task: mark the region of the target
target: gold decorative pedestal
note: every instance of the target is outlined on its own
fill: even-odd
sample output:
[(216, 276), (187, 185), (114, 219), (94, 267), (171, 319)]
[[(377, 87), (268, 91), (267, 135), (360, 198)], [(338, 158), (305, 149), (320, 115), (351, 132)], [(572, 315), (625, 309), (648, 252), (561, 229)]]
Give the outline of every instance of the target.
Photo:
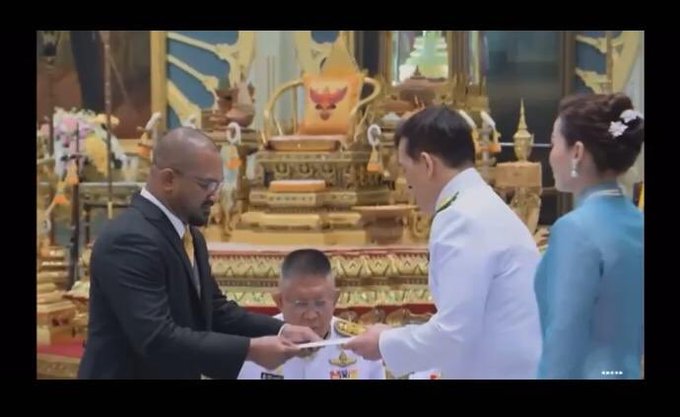
[(72, 321), (75, 316), (75, 308), (73, 304), (67, 300), (63, 299), (63, 292), (58, 290), (54, 284), (50, 283), (46, 283), (37, 285), (37, 341), (38, 345), (47, 345), (66, 342), (73, 339), (73, 325)]
[(537, 231), (541, 204), (540, 196), (542, 191), (542, 171), (540, 163), (528, 161), (533, 143), (533, 136), (527, 129), (525, 118), (524, 104), (522, 100), (520, 111), (520, 117), (518, 125), (518, 130), (514, 136), (514, 148), (518, 161), (497, 164), (495, 170), (495, 187), (503, 191), (513, 190), (514, 194), (510, 203), (511, 207), (528, 227), (533, 236)]
[(300, 152), (292, 152), (272, 150), (261, 150), (256, 157), (267, 179), (249, 191), (249, 211), (243, 214), (240, 222), (233, 232), (231, 241), (258, 244), (270, 244), (284, 241), (288, 244), (329, 245), (367, 245), (372, 241), (361, 224), (361, 215), (352, 207), (386, 204), (390, 198), (390, 189), (382, 184), (381, 173), (370, 173), (366, 167), (371, 153), (367, 150), (311, 151), (303, 147)]
[(89, 314), (89, 298), (90, 280), (89, 263), (92, 249), (91, 245), (85, 248), (81, 257), (80, 262), (82, 273), (81, 277), (65, 295), (64, 293), (64, 298), (72, 302), (76, 310), (76, 314), (73, 320), (74, 331), (74, 335), (85, 340), (87, 338)]
[(37, 278), (37, 284), (53, 283), (57, 289), (63, 291), (67, 289), (68, 277), (68, 262), (65, 248), (57, 246), (44, 246), (39, 249), (39, 254)]
[(542, 185), (542, 171), (541, 164), (537, 162), (521, 161), (515, 161), (513, 162), (498, 163), (496, 167), (496, 187), (501, 188), (517, 187), (524, 188), (540, 188)]
[(407, 223), (409, 214), (418, 207), (411, 205), (387, 205), (385, 206), (360, 206), (352, 208), (361, 214), (365, 228), (371, 242), (380, 245), (396, 244), (402, 242), (404, 234), (404, 227)]
[[(259, 174), (250, 189), (247, 208), (233, 232), (230, 241), (257, 244), (276, 244), (280, 243), (306, 245), (368, 245), (371, 240), (361, 224), (361, 215), (352, 208), (356, 206), (374, 206), (390, 204), (390, 188), (383, 183), (383, 174), (370, 163), (373, 147), (366, 138), (367, 120), (371, 104), (380, 93), (381, 85), (360, 70), (343, 41), (338, 40), (333, 45), (319, 73), (306, 73), (299, 79), (288, 82), (277, 89), (265, 106), (262, 133), (263, 144), (255, 156)], [(298, 85), (303, 88), (305, 98), (303, 118), (299, 124), (294, 114), (290, 131), (283, 130), (274, 110), (283, 93), (290, 90), (295, 98)], [(360, 93), (364, 85), (371, 85), (374, 90), (363, 99)]]
[(55, 354), (39, 353), (37, 356), (37, 379), (76, 379), (80, 363), (80, 357), (71, 357)]
[[(361, 311), (369, 311), (378, 307), (394, 310), (408, 306), (415, 312), (431, 311), (432, 303), (427, 284), (428, 259), (426, 246), (415, 246), (393, 245), (380, 247), (352, 246), (322, 246), (317, 248), (328, 254), (341, 294), (337, 307), (339, 311), (350, 309)], [(271, 294), (277, 285), (281, 264), (286, 254), (301, 246), (268, 246), (209, 242), (209, 248), (212, 271), (220, 287), (230, 299), (237, 301), (241, 306), (272, 312), (276, 310)]]
[(496, 167), (496, 187), (503, 190), (514, 189), (514, 194), (510, 206), (518, 215), (527, 226), (532, 234), (536, 232), (539, 219), (541, 202), (540, 197), (542, 189), (542, 176), (540, 163), (524, 161), (517, 162), (499, 163)]

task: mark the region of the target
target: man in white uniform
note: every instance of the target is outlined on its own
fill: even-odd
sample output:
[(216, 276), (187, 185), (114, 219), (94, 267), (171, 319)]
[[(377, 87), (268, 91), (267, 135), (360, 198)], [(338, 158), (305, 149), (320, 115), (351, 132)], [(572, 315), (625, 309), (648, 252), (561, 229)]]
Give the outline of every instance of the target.
[[(274, 299), (281, 313), (275, 317), (291, 324), (304, 323), (325, 340), (354, 336), (360, 326), (332, 316), (340, 292), (336, 288), (329, 260), (324, 253), (314, 249), (303, 249), (291, 252), (284, 260), (281, 270), (278, 292), (274, 295)], [(351, 352), (343, 350), (340, 345), (324, 346), (307, 357), (294, 357), (278, 368), (270, 371), (252, 362), (246, 361), (239, 374), (239, 379), (385, 379), (385, 371), (381, 361), (366, 360)]]
[(399, 161), (404, 170), (405, 177), (422, 211), (434, 214), (429, 243), (429, 286), (437, 312), (427, 323), (392, 329), (384, 325), (376, 325), (344, 346), (368, 359), (383, 359), (386, 366), (395, 376), (431, 369), (440, 370), (442, 378), (522, 379), (535, 378), (541, 349), (539, 319), (533, 287), (534, 274), (539, 258), (539, 252), (528, 230), (518, 217), (482, 178), (475, 168), (475, 150), (470, 127), (459, 113), (442, 106), (433, 106), (416, 113), (401, 125), (395, 135)]

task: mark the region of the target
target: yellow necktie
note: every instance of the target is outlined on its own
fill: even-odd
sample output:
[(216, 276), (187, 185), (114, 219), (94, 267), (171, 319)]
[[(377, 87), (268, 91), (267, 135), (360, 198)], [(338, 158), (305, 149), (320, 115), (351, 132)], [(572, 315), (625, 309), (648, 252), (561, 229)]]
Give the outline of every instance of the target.
[(187, 255), (192, 266), (194, 265), (194, 250), (193, 239), (188, 226), (187, 226), (184, 233), (183, 238), (183, 243), (185, 251)]

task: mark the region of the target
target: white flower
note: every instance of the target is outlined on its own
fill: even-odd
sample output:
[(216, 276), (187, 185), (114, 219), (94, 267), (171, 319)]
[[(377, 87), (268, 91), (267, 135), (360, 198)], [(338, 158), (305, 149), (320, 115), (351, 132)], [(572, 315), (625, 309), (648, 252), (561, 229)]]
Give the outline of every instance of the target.
[(627, 127), (624, 123), (617, 121), (616, 122), (612, 122), (610, 123), (609, 132), (615, 138), (623, 134)]
[(620, 116), (620, 120), (621, 118), (625, 123), (629, 123), (629, 122), (638, 118), (642, 119), (644, 117), (643, 116), (640, 112), (630, 109), (623, 111)]

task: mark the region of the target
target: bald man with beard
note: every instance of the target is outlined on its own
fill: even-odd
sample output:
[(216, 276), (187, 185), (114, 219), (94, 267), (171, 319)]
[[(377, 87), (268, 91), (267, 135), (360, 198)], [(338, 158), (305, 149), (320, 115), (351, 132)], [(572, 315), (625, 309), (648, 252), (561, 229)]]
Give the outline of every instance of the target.
[(159, 142), (154, 150), (154, 161), (146, 186), (132, 198), (131, 206), (106, 226), (95, 242), (91, 258), (91, 281), (89, 327), (87, 343), (79, 371), (79, 379), (198, 379), (202, 377), (235, 379), (246, 360), (271, 368), (278, 367), (293, 356), (306, 354), (295, 344), (321, 340), (311, 328), (287, 324), (272, 317), (247, 312), (232, 301), (227, 300), (212, 277), (206, 243), (198, 227), (205, 225), (223, 179), (223, 163), (217, 147), (208, 136), (197, 130), (185, 127), (171, 130)]

